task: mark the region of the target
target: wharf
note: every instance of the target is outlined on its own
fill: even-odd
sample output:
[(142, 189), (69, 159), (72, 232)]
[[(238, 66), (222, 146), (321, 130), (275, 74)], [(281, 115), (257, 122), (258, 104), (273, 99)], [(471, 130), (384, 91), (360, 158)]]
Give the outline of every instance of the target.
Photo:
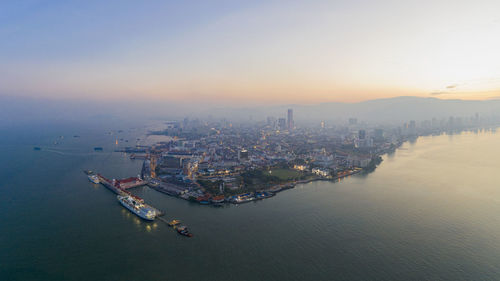
[(113, 184), (113, 182), (99, 174), (97, 174), (98, 178), (100, 183), (110, 190), (116, 194), (121, 195), (127, 195), (127, 194), (124, 190), (120, 189), (117, 185)]
[(187, 188), (182, 186), (177, 185), (163, 182), (160, 182), (160, 183), (156, 185), (154, 184), (150, 184), (149, 186), (159, 192), (164, 193), (168, 195), (174, 196), (178, 196), (184, 192), (185, 192)]
[[(120, 181), (116, 180), (110, 180), (106, 178), (99, 174), (97, 174), (100, 183), (113, 192), (113, 193), (124, 196), (131, 196), (142, 203), (144, 203), (143, 199), (133, 194), (126, 190), (120, 185)], [(165, 215), (165, 212), (162, 211), (150, 205), (146, 204), (144, 204), (154, 210), (156, 214), (155, 218), (161, 219), (160, 218), (160, 217)], [(140, 185), (139, 183), (133, 186), (129, 186), (126, 188), (130, 188), (132, 187), (141, 185), (145, 185), (147, 182), (141, 180)]]

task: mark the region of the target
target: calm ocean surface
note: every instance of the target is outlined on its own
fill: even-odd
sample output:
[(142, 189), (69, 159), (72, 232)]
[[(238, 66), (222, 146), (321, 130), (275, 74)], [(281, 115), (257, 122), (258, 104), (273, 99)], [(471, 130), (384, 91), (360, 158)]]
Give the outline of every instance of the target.
[[(59, 126), (49, 130), (43, 127), (0, 131), (0, 280), (500, 280), (500, 133), (488, 131), (418, 138), (415, 143), (406, 143), (392, 155), (387, 155), (375, 172), (365, 176), (355, 176), (336, 183), (318, 182), (302, 185), (266, 200), (242, 205), (219, 208), (201, 206), (165, 195), (145, 187), (133, 191), (154, 206), (167, 211), (166, 219), (177, 218), (183, 220), (196, 236), (190, 239), (180, 236), (161, 222), (149, 223), (142, 221), (119, 205), (114, 194), (102, 186), (90, 184), (82, 169), (96, 170), (109, 177), (117, 178), (137, 175), (143, 162), (112, 152), (117, 138), (129, 139), (132, 146), (145, 129), (124, 124)], [(104, 153), (93, 152), (93, 146), (104, 146)], [(42, 147), (42, 151), (33, 151), (34, 145)]]

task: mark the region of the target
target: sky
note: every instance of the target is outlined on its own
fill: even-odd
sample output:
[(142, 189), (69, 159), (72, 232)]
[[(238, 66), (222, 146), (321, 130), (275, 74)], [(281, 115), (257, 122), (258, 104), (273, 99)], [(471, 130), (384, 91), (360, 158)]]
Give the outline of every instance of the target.
[(260, 1), (139, 1), (135, 0), (103, 1), (31, 1), (0, 1), (0, 96), (12, 96), (74, 100), (160, 101), (186, 103), (195, 102), (229, 104), (310, 104), (326, 102), (353, 102), (399, 96), (417, 96), (447, 99), (496, 99), (500, 97), (500, 1), (423, 0), (419, 1), (367, 1), (361, 0), (331, 1)]

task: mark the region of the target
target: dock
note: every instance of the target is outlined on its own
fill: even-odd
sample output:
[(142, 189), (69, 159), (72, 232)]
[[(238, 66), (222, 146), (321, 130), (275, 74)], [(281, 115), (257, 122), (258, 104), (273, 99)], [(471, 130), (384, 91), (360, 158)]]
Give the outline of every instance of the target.
[(106, 178), (100, 174), (96, 174), (101, 184), (110, 190), (114, 193), (118, 195), (125, 196), (131, 196), (142, 203), (143, 203), (149, 207), (154, 210), (156, 215), (155, 218), (164, 221), (166, 221), (161, 217), (165, 215), (165, 212), (161, 210), (150, 205), (144, 203), (144, 199), (137, 196), (126, 190), (134, 187), (145, 185), (147, 184), (147, 182), (137, 178), (130, 178), (123, 180), (115, 180), (117, 179), (110, 180)]

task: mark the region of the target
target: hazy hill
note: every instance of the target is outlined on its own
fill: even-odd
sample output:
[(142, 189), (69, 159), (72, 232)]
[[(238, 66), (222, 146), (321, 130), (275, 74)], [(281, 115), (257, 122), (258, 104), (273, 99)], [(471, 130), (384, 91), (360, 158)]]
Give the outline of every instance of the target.
[(178, 119), (186, 117), (205, 119), (209, 117), (214, 119), (225, 118), (232, 120), (246, 121), (250, 120), (263, 121), (269, 116), (280, 118), (286, 118), (286, 112), (288, 108), (293, 108), (296, 122), (301, 123), (325, 121), (344, 121), (351, 117), (355, 117), (362, 122), (381, 123), (391, 122), (398, 123), (402, 121), (430, 119), (434, 117), (439, 118), (472, 116), (477, 113), (484, 117), (491, 116), (500, 116), (500, 100), (475, 101), (455, 100), (444, 100), (435, 98), (405, 97), (378, 99), (355, 103), (340, 103), (336, 102), (311, 105), (251, 106), (218, 107), (199, 103), (191, 103), (178, 104), (167, 102), (160, 103), (140, 100), (125, 102), (70, 101), (28, 98), (0, 97), (0, 123), (16, 123), (16, 121), (64, 120), (68, 121), (75, 120), (120, 118), (121, 119), (151, 118)]
[(463, 117), (466, 116), (473, 116), (476, 112), (482, 116), (487, 116), (500, 115), (500, 100), (476, 101), (454, 100), (445, 100), (434, 98), (408, 97), (395, 97), (397, 98), (378, 99), (355, 103), (340, 103), (336, 102), (313, 105), (296, 105), (231, 109), (220, 109), (213, 112), (219, 116), (226, 114), (241, 118), (259, 120), (263, 120), (268, 116), (272, 116), (282, 118), (286, 118), (286, 111), (289, 107), (294, 109), (294, 115), (297, 122), (315, 122), (323, 120), (328, 121), (334, 121), (345, 120), (351, 117), (357, 117), (360, 121), (371, 122), (397, 122), (411, 120), (421, 120), (434, 118), (447, 118), (451, 116)]

